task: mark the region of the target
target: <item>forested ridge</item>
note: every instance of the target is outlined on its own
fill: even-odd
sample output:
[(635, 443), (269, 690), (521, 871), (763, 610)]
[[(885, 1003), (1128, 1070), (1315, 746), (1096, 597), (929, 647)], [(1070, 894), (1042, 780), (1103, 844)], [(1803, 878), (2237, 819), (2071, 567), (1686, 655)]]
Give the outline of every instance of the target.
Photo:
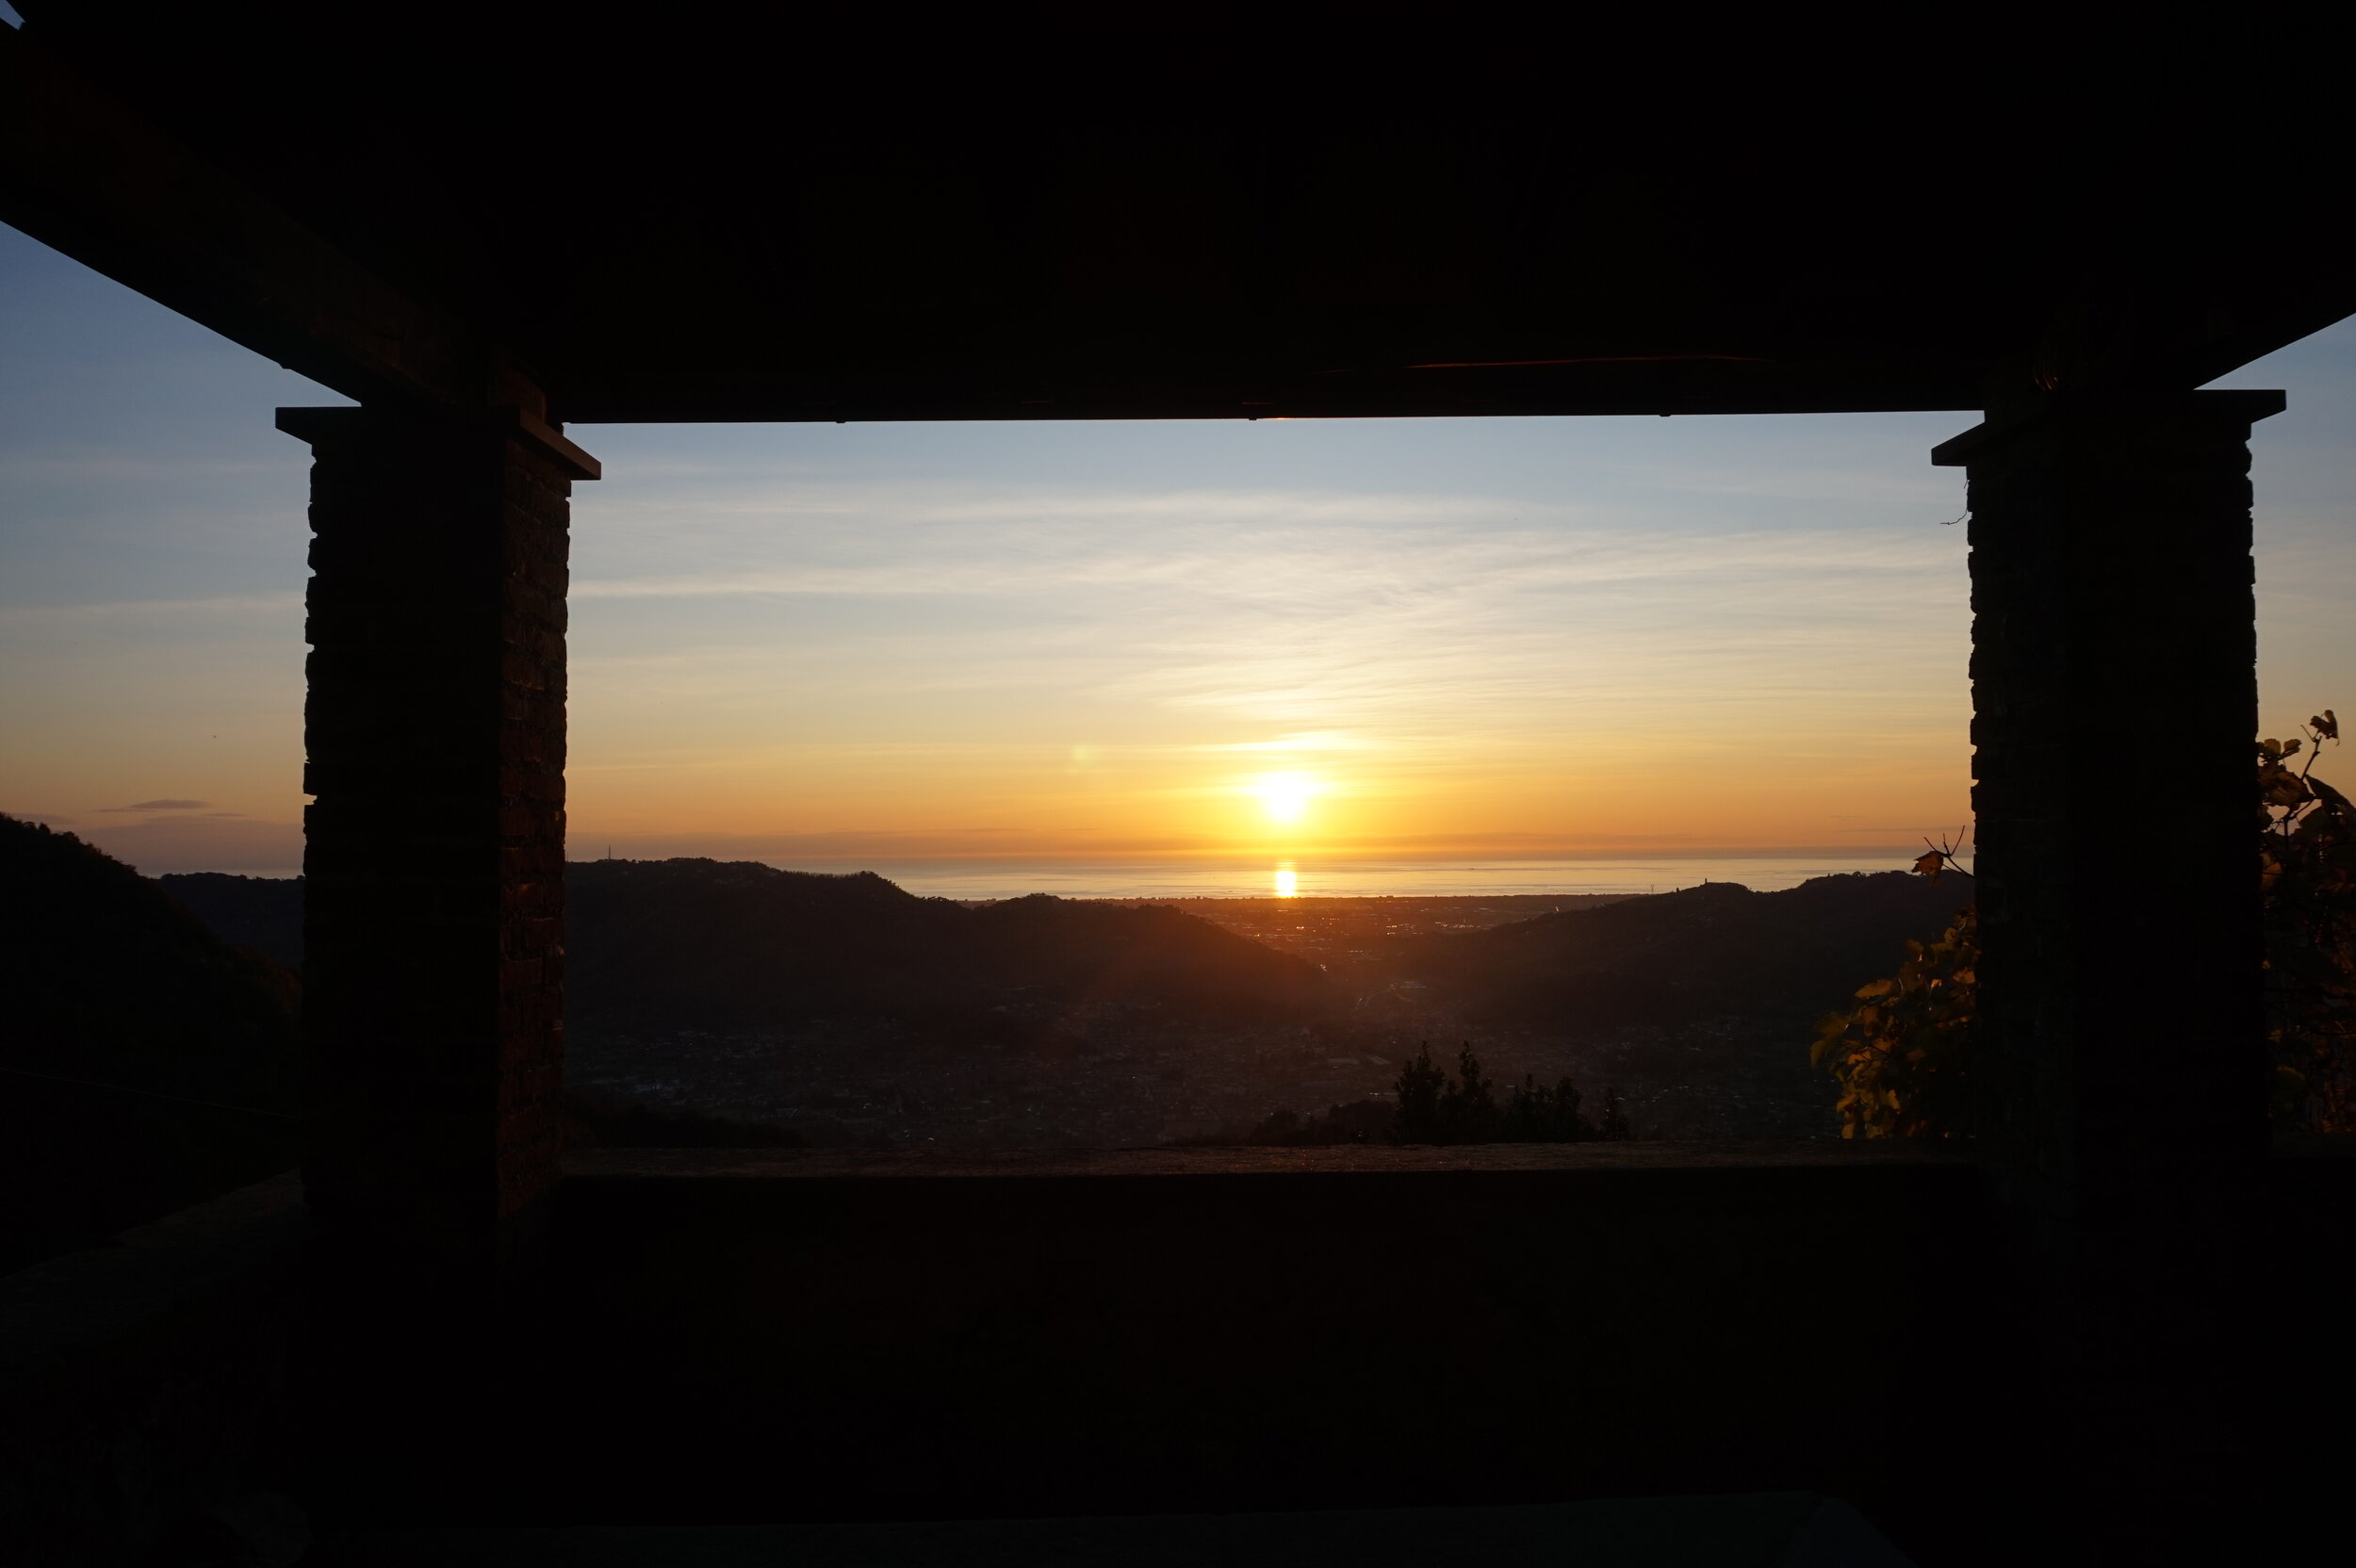
[(261, 954), (231, 945), (157, 884), (70, 834), (0, 816), (0, 1179), (13, 1199), (0, 1214), (0, 1270), (100, 1239), (125, 1227), (286, 1168), (298, 1157), (299, 1070), (294, 977)]
[(1820, 876), (1788, 890), (1761, 892), (1724, 882), (1556, 914), (1478, 932), (1423, 938), (1402, 945), (1396, 961), (1488, 1023), (1597, 1031), (1637, 1024), (1666, 1027), (1726, 1015), (1813, 1019), (1852, 993), (1862, 976), (1889, 971), (1908, 940), (1936, 936), (1970, 892), (1970, 878), (1956, 874), (1936, 890), (1902, 872)]
[[(566, 1013), (581, 1089), (567, 1098), (576, 1143), (793, 1143), (814, 1105), (885, 1102), (892, 1116), (931, 1115), (938, 1137), (990, 1137), (1037, 1100), (1081, 1127), (1110, 1096), (1199, 1100), (1207, 1082), (1252, 1110), (1235, 1126), (1274, 1142), (1394, 1138), (1479, 1141), (1659, 1135), (1658, 1107), (1630, 1123), (1612, 1091), (1628, 1068), (1726, 1086), (1738, 1102), (1767, 1105), (1824, 1092), (1779, 1077), (1793, 1032), (1942, 929), (1970, 886), (1953, 875), (1936, 889), (1900, 874), (1831, 877), (1765, 894), (1724, 884), (1573, 909), (1481, 930), (1381, 939), (1333, 970), (1171, 906), (1033, 896), (976, 906), (916, 895), (874, 874), (825, 874), (705, 859), (578, 862), (568, 868)], [(301, 1125), (297, 1031), (303, 882), (211, 874), (149, 879), (70, 835), (0, 818), (0, 859), (8, 873), (0, 1066), (11, 1073), (9, 1159), (18, 1191), (41, 1184), (69, 1196), (5, 1242), (20, 1257), (77, 1244), (294, 1163)], [(718, 1094), (708, 1070), (761, 1076), (787, 1052), (814, 1085), (773, 1113)], [(1512, 1042), (1538, 1037), (1605, 1040), (1607, 1066), (1526, 1075)], [(1318, 1116), (1309, 1085), (1336, 1054), (1391, 1093)], [(641, 1088), (597, 1077), (598, 1041), (619, 1041), (654, 1074)], [(1490, 1039), (1477, 1054), (1446, 1031), (1452, 1019)], [(1502, 1078), (1484, 1076), (1492, 1047), (1504, 1055)], [(1151, 1119), (1114, 1138), (1156, 1137)]]
[(756, 863), (679, 859), (581, 862), (569, 868), (567, 1000), (571, 1017), (583, 1029), (759, 1028), (787, 1020), (843, 1013), (994, 1030), (1006, 1014), (1077, 1007), (1156, 1009), (1189, 1018), (1302, 1018), (1332, 1003), (1332, 987), (1317, 968), (1172, 908), (1065, 900), (1040, 894), (976, 907), (909, 893), (873, 873), (835, 875), (778, 870)]

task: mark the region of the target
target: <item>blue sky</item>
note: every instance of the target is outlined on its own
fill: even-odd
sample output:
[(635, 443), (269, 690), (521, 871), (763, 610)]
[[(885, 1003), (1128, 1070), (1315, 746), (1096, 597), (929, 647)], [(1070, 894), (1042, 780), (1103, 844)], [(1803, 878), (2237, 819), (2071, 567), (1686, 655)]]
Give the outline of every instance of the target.
[[(1926, 452), (1970, 415), (1755, 418), (897, 426), (575, 427), (610, 476), (576, 493), (571, 803), (577, 846), (831, 864), (924, 856), (1153, 854), (1277, 843), (1316, 854), (1610, 853), (1902, 845), (1965, 814), (1968, 615), (1959, 473), (1928, 467)], [(270, 428), (273, 406), (339, 400), (23, 237), (0, 231), (0, 809), (74, 827), (147, 869), (291, 870), (298, 849), (305, 449)], [(2356, 331), (2342, 325), (2219, 384), (2287, 387), (2291, 411), (2259, 427), (2256, 453), (2263, 699), (2270, 729), (2356, 695), (2348, 439), (2356, 433)], [(1315, 799), (1303, 820), (1273, 821), (1268, 779)]]

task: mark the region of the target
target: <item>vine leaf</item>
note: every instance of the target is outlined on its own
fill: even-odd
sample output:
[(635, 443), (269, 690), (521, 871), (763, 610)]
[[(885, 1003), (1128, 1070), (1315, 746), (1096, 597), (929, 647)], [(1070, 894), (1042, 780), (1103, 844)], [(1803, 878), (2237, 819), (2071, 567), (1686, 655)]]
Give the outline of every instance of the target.
[[(2267, 738), (2253, 744), (2258, 885), (2266, 939), (2263, 957), (2266, 1041), (2273, 1057), (2273, 1114), (2279, 1124), (2315, 1133), (2356, 1133), (2356, 803), (2312, 774), (2324, 743), (2340, 742), (2336, 712), (2328, 709), (2310, 719), (2305, 735), (2287, 742)], [(1843, 1138), (1967, 1136), (1968, 1083), (1975, 1026), (1979, 939), (1975, 908), (1966, 906), (1937, 942), (1908, 941), (1896, 974), (1859, 987), (1845, 1010), (1828, 1015), (1817, 1025), (1809, 1059), (1837, 1081)], [(1955, 860), (1955, 842), (1933, 846), (1910, 863), (1913, 873), (1934, 880)]]

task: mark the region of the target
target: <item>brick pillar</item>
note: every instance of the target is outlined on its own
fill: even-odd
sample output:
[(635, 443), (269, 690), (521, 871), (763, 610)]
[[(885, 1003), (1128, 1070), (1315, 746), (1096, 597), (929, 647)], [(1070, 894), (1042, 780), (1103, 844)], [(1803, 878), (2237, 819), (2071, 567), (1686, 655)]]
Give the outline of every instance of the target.
[(1933, 462), (1970, 470), (1976, 825), (1983, 1016), (1974, 1075), (1977, 1132), (2019, 1263), (2018, 1303), (2029, 1348), (2016, 1477), (2042, 1496), (2035, 1539), (2066, 1562), (2217, 1560), (2242, 1498), (2239, 1475), (2252, 1284), (2245, 1250), (2266, 1149), (2253, 750), (2257, 720), (2248, 441), (2251, 422), (2282, 408), (2279, 393), (2194, 393), (2134, 405), (2052, 401), (2037, 413), (1989, 422), (1938, 448)]
[(305, 1030), (313, 1119), (306, 1179), (314, 1210), (387, 1266), (470, 1289), (510, 1275), (557, 1179), (562, 1046), (567, 525), (571, 480), (597, 478), (596, 464), (532, 417), (506, 408), (498, 421), (342, 407), (280, 410), (278, 426), (313, 447), (306, 770)]

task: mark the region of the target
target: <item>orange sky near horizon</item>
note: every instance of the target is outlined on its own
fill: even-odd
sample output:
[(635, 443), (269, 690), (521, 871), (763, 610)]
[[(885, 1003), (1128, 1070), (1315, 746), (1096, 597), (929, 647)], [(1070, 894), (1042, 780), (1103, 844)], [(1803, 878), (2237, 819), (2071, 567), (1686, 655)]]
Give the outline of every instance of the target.
[(668, 768), (578, 766), (571, 776), (574, 840), (627, 854), (768, 841), (807, 861), (875, 858), (1179, 856), (1417, 858), (1905, 848), (1916, 835), (1968, 819), (1963, 762), (1925, 745), (1911, 757), (1893, 746), (1863, 746), (1848, 757), (1801, 757), (1705, 743), (1630, 755), (1591, 745), (1420, 749), (1407, 743), (1336, 750), (1324, 736), (1193, 745), (1072, 745), (1062, 756), (985, 747), (792, 752), (758, 757), (720, 752), (705, 760), (702, 779)]
[(1952, 419), (1871, 421), (1517, 421), (1482, 430), (1438, 420), (1267, 430), (1247, 425), (865, 433), (596, 432), (615, 482), (578, 501), (571, 806), (576, 840), (626, 854), (702, 852), (817, 861), (972, 856), (1517, 857), (1902, 847), (1967, 815), (1967, 613), (1955, 480), (1920, 461), (1921, 434)]

